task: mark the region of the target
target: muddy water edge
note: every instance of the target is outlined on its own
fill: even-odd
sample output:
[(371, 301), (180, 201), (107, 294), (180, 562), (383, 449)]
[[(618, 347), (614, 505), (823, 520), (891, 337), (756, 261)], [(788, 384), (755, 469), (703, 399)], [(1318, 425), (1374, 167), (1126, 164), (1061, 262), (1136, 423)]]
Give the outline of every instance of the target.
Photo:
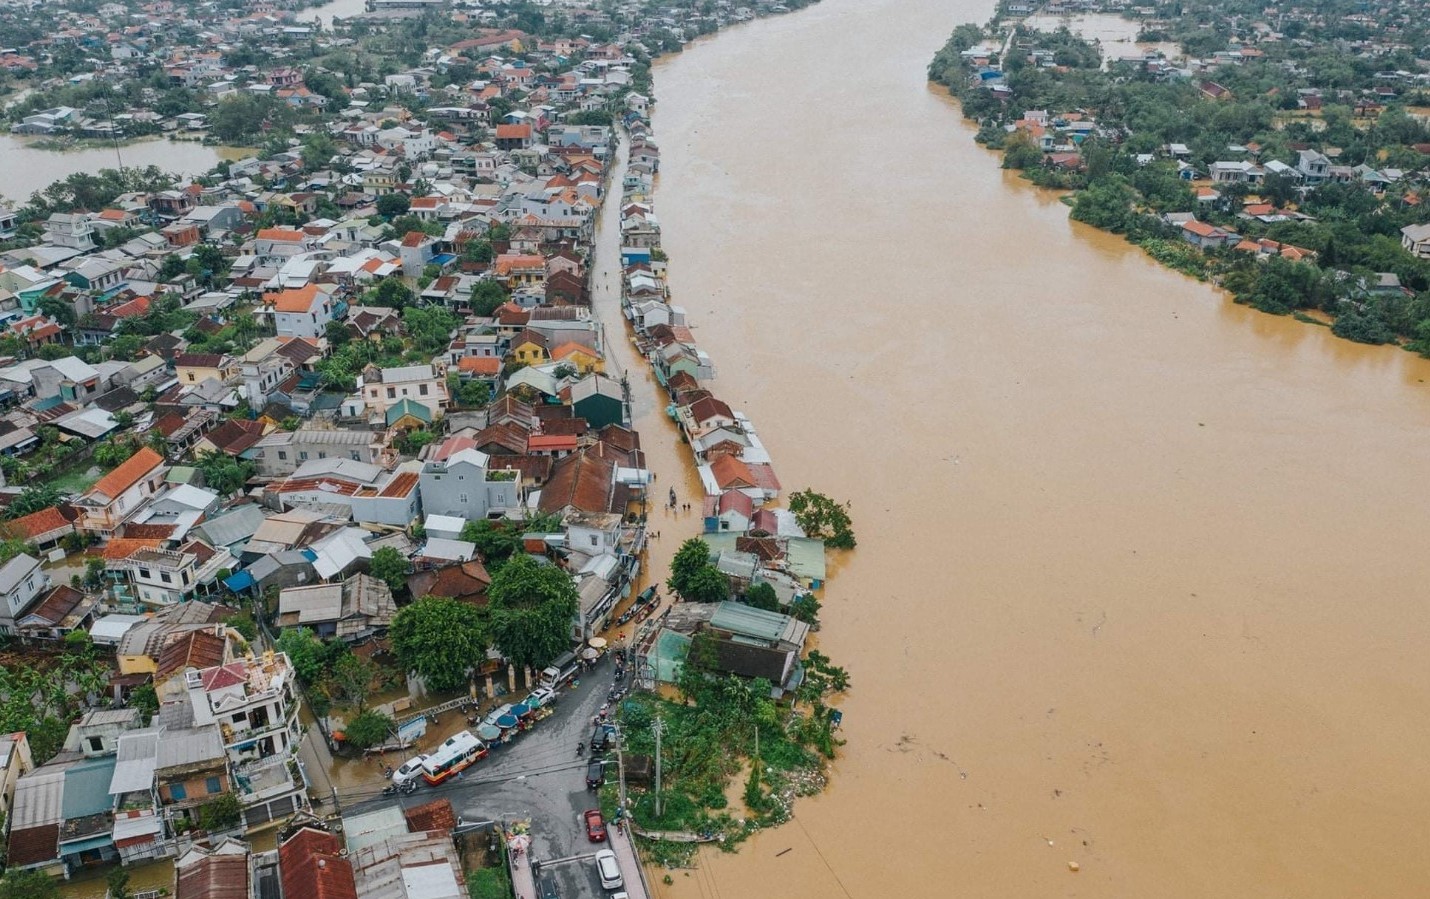
[(1422, 847), (1430, 833), (1430, 771), (1418, 749), (1430, 734), (1426, 553), (1430, 365), (1400, 351), (1347, 344), (1319, 328), (1238, 308), (1212, 289), (1163, 269), (1117, 238), (1071, 223), (1057, 199), (1001, 171), (942, 92), (925, 85), (925, 65), (956, 23), (987, 21), (992, 5), (964, 0), (826, 0), (801, 12), (733, 28), (659, 65), (654, 129), (663, 150), (657, 201), (675, 301), (687, 307), (701, 346), (722, 364), (714, 391), (752, 414), (789, 490), (810, 486), (852, 502), (861, 548), (832, 566), (821, 647), (853, 673), (842, 752), (828, 793), (798, 805), (794, 822), (655, 886), (665, 896), (1001, 896), (1416, 895), (1428, 867)]

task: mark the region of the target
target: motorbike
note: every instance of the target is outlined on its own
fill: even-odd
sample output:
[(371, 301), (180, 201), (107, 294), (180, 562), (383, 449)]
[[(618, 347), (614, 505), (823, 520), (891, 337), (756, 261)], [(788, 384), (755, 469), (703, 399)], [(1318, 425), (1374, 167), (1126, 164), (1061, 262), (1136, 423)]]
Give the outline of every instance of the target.
[(388, 785), (384, 786), (381, 792), (382, 796), (387, 797), (396, 795), (400, 787), (396, 784), (389, 783)]
[(390, 780), (392, 778), (394, 771), (393, 767), (390, 765), (386, 765), (383, 770), (383, 777)]
[(405, 782), (399, 787), (399, 791), (405, 795), (410, 795), (416, 792), (418, 788), (418, 782), (415, 778)]
[(580, 757), (584, 755), (584, 742), (578, 742), (577, 751), (577, 756)]

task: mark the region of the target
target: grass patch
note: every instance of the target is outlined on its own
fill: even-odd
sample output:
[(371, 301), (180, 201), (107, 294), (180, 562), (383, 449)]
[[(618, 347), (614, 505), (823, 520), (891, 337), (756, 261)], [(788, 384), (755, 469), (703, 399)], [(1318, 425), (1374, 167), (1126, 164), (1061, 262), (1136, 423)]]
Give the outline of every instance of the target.
[(92, 460), (86, 460), (82, 465), (74, 469), (49, 477), (49, 483), (63, 493), (73, 493), (78, 494), (86, 492), (102, 477), (104, 473), (102, 468), (94, 464)]
[(466, 883), (470, 899), (510, 899), (512, 892), (511, 882), (505, 867), (491, 867), (480, 869), (468, 875)]

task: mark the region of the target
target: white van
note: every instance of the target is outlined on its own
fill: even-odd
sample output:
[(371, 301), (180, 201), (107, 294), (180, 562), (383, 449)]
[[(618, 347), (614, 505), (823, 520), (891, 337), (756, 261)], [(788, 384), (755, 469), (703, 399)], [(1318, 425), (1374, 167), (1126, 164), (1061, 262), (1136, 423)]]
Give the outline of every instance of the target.
[(427, 755), (423, 754), (410, 759), (394, 771), (392, 778), (393, 784), (401, 785), (421, 775), (423, 762), (427, 759)]
[(596, 852), (595, 859), (602, 887), (607, 890), (617, 889), (623, 887), (623, 881), (615, 853), (610, 850), (606, 849)]

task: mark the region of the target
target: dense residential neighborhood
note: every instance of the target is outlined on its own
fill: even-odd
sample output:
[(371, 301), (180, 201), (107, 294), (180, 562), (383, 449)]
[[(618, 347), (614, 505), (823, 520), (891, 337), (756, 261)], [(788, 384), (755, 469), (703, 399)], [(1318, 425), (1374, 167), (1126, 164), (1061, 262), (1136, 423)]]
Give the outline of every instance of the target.
[[(108, 877), (113, 894), (130, 868), (176, 896), (352, 896), (548, 895), (554, 881), (524, 849), (564, 822), (510, 821), (464, 826), (451, 798), (384, 800), (410, 788), (364, 756), (429, 748), (410, 764), (432, 786), (512, 741), (567, 740), (611, 690), (669, 684), (691, 693), (732, 676), (785, 699), (809, 694), (802, 660), (825, 574), (823, 542), (772, 503), (782, 490), (752, 422), (703, 387), (717, 372), (668, 294), (652, 193), (661, 153), (648, 125), (650, 56), (693, 37), (785, 6), (538, 8), (523, 4), (461, 8), (374, 0), (366, 14), (324, 27), (266, 3), (236, 7), (108, 4), (72, 19), (60, 33), (11, 30), (0, 88), (24, 88), (5, 110), (13, 133), (69, 143), (154, 136), (246, 144), (251, 151), (196, 178), (150, 168), (78, 173), (0, 211), (0, 617), (5, 667), (0, 790), (13, 883)], [(645, 571), (649, 510), (664, 501), (632, 423), (629, 380), (609, 342), (632, 339), (664, 388), (705, 494), (688, 504), (707, 533), (670, 587), (684, 602), (662, 607), (659, 572)], [(707, 825), (662, 819), (603, 790), (610, 843), (630, 896), (646, 895), (630, 822), (643, 818), (668, 831)], [(600, 320), (592, 301), (598, 217), (614, 217), (607, 254), (631, 322)], [(578, 895), (603, 895), (607, 870), (562, 879)], [(632, 736), (633, 787), (654, 752)], [(707, 664), (683, 665), (694, 640), (716, 647)], [(832, 755), (829, 711), (819, 704), (820, 744)], [(401, 698), (414, 682), (431, 698), (426, 709)], [(776, 824), (794, 794), (769, 806)], [(501, 853), (474, 851), (498, 834)]]

